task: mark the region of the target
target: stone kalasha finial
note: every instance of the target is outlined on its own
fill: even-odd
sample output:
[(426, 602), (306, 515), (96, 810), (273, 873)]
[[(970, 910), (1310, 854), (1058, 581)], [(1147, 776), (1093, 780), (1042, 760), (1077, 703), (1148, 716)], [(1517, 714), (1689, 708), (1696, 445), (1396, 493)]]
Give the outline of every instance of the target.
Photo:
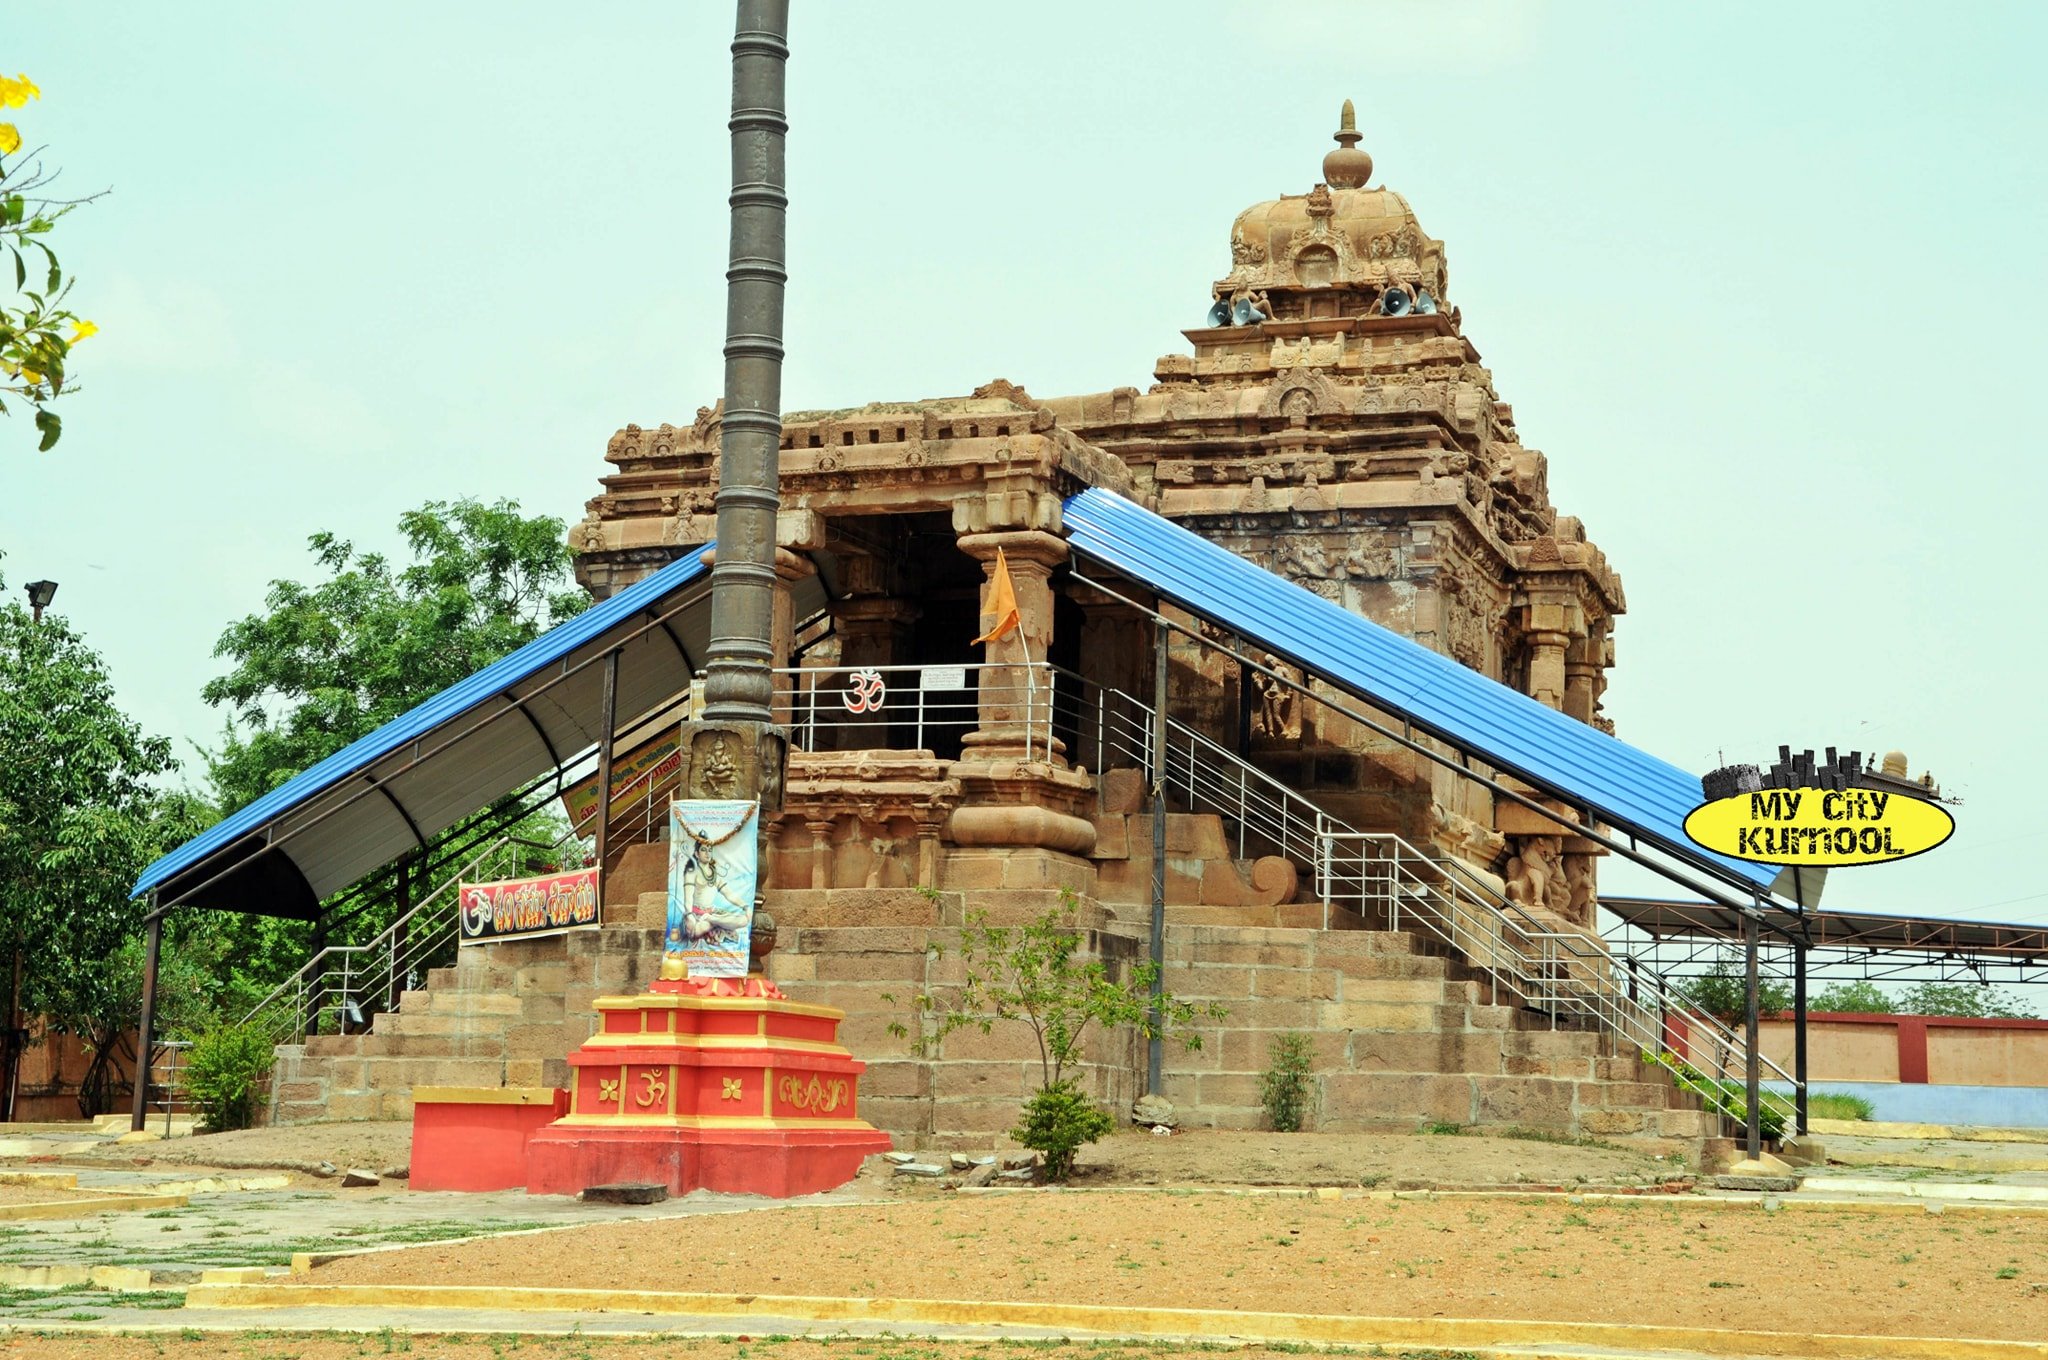
[(1342, 106), (1340, 129), (1333, 135), (1340, 148), (1326, 154), (1323, 163), (1323, 179), (1332, 189), (1346, 189), (1363, 187), (1372, 174), (1373, 160), (1369, 154), (1356, 147), (1362, 136), (1356, 130), (1355, 110), (1352, 101), (1347, 98)]

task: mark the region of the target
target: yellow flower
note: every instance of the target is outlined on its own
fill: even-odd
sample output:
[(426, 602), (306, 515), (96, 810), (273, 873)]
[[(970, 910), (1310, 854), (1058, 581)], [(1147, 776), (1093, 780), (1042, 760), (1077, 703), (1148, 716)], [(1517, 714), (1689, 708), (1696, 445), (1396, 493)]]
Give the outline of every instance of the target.
[(21, 138), (17, 129), (14, 125), (6, 123), (0, 123), (0, 155), (11, 154), (18, 150), (21, 144)]
[(40, 97), (41, 91), (24, 73), (18, 73), (17, 77), (12, 79), (0, 75), (0, 106), (11, 107), (22, 107), (30, 99)]
[(75, 344), (98, 333), (99, 329), (94, 322), (84, 319), (79, 319), (75, 325), (73, 333), (68, 339), (68, 344)]

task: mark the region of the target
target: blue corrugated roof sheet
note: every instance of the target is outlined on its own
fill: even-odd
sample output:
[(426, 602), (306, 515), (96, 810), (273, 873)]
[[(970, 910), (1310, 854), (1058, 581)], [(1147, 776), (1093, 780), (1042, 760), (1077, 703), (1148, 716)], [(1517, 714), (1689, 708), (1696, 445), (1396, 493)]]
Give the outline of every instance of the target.
[[(135, 896), (150, 891), (360, 774), (376, 762), (495, 699), (596, 639), (709, 571), (701, 551), (695, 550), (553, 629), (508, 656), (453, 685), (266, 794), (156, 861), (145, 870), (132, 890)], [(482, 806), (510, 789), (478, 789), (474, 805)]]
[(1592, 810), (1600, 819), (1669, 853), (1758, 887), (1770, 885), (1778, 869), (1715, 856), (1684, 836), (1683, 819), (1702, 799), (1698, 778), (1338, 606), (1111, 492), (1091, 488), (1065, 502), (1065, 528), (1072, 547), (1193, 612), (1243, 636), (1511, 775)]

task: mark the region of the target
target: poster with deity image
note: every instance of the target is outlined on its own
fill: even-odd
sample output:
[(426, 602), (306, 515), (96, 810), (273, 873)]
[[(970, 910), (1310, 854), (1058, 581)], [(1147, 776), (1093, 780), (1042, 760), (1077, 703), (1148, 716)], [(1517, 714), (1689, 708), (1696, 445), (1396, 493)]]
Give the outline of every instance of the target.
[(758, 867), (758, 801), (748, 800), (677, 800), (671, 803), (667, 916), (660, 976), (666, 979), (690, 977), (743, 977), (748, 973), (750, 932)]

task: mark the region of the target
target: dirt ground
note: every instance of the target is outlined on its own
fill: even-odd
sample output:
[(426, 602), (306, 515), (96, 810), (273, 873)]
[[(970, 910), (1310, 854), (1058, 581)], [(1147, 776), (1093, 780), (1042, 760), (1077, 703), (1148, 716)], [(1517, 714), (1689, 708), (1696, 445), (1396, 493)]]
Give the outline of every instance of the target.
[(1533, 1184), (1642, 1184), (1681, 1174), (1687, 1168), (1615, 1145), (1582, 1146), (1527, 1138), (1465, 1135), (1271, 1133), (1198, 1130), (1163, 1138), (1141, 1130), (1126, 1130), (1082, 1150), (1073, 1184), (1080, 1186), (1187, 1184), (1379, 1187)]
[[(18, 1334), (0, 1340), (0, 1354), (43, 1360), (210, 1360), (346, 1360), (408, 1351), (437, 1360), (503, 1360), (508, 1353), (529, 1360), (786, 1360), (1184, 1360), (1215, 1360), (1215, 1350), (1172, 1345), (1071, 1342), (978, 1342), (907, 1339), (839, 1339), (652, 1337), (555, 1336), (524, 1334), (516, 1337), (386, 1333), (289, 1335), (270, 1333), (111, 1337)], [(1384, 1360), (1453, 1360), (1453, 1353), (1438, 1351), (1372, 1351)], [(1299, 1354), (1256, 1347), (1229, 1351), (1232, 1360), (1275, 1360)]]
[[(1693, 1170), (1616, 1145), (1585, 1146), (1500, 1136), (1385, 1134), (1278, 1134), (1196, 1130), (1165, 1138), (1129, 1129), (1084, 1149), (1074, 1183), (1084, 1186), (1198, 1184), (1381, 1187), (1535, 1184), (1643, 1184)], [(410, 1123), (357, 1121), (258, 1129), (115, 1147), (66, 1159), (124, 1167), (171, 1166), (182, 1174), (189, 1170), (308, 1169), (324, 1161), (340, 1168), (361, 1167), (376, 1171), (409, 1163)], [(869, 1174), (869, 1183), (905, 1189), (905, 1177), (893, 1180), (879, 1163)]]
[(68, 1199), (90, 1197), (93, 1192), (81, 1192), (73, 1189), (51, 1185), (0, 1183), (0, 1205), (49, 1202)]
[[(1318, 1201), (1293, 1197), (1039, 1191), (702, 1219), (681, 1234), (665, 1223), (573, 1228), (547, 1239), (548, 1283), (554, 1286), (778, 1294), (1043, 1301), (1382, 1316), (1581, 1320), (1863, 1334), (2040, 1339), (2047, 1325), (2048, 1218), (1717, 1209), (1666, 1196), (1576, 1206), (1566, 1198)], [(337, 1261), (312, 1272), (311, 1283), (473, 1283), (532, 1279), (533, 1239), (416, 1248)]]
[(411, 1123), (396, 1121), (353, 1121), (254, 1129), (108, 1147), (89, 1153), (71, 1155), (66, 1161), (94, 1162), (123, 1167), (175, 1166), (181, 1174), (189, 1168), (241, 1171), (260, 1169), (306, 1170), (325, 1160), (340, 1169), (361, 1168), (379, 1172), (388, 1167), (407, 1165), (410, 1157)]

